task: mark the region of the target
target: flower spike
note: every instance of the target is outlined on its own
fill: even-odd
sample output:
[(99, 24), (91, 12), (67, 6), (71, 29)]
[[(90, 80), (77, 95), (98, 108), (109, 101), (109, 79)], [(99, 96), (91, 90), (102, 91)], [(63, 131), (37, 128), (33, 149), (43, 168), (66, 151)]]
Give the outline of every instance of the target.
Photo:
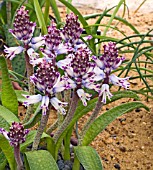
[(25, 141), (26, 136), (29, 132), (29, 130), (28, 129), (24, 129), (24, 127), (21, 123), (15, 122), (13, 122), (11, 127), (10, 128), (10, 132), (7, 132), (5, 129), (1, 128), (0, 129), (0, 134), (3, 134), (6, 139), (9, 140), (10, 145), (15, 147), (22, 143), (26, 142)]

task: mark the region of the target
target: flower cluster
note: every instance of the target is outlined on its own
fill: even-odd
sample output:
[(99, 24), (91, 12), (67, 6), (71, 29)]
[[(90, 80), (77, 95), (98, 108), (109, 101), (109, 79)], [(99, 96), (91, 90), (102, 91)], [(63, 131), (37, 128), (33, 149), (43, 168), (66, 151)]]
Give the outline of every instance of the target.
[[(85, 106), (87, 105), (86, 100), (89, 100), (91, 96), (91, 95), (88, 94), (84, 92), (83, 88), (96, 89), (100, 88), (99, 87), (99, 85), (94, 82), (93, 79), (94, 79), (96, 75), (94, 71), (95, 64), (94, 63), (89, 61), (90, 59), (91, 52), (90, 51), (87, 47), (85, 48), (81, 47), (75, 52), (74, 52), (72, 57), (70, 59), (69, 56), (63, 61), (58, 62), (58, 66), (62, 69), (65, 70), (65, 74), (66, 74), (70, 83), (69, 84), (69, 88), (76, 88), (77, 90), (78, 95), (82, 101)], [(68, 63), (66, 66), (65, 63)]]
[(0, 134), (3, 134), (5, 138), (9, 140), (10, 145), (14, 147), (18, 146), (20, 144), (25, 142), (26, 135), (30, 132), (29, 131), (28, 129), (24, 129), (23, 125), (22, 124), (17, 122), (13, 122), (11, 128), (10, 126), (10, 130), (8, 133), (4, 128), (0, 128)]
[[(61, 29), (57, 29), (56, 24), (52, 20), (50, 26), (48, 26), (48, 34), (43, 36), (37, 37), (32, 38), (33, 34), (36, 24), (29, 21), (28, 11), (25, 10), (25, 7), (21, 7), (18, 11), (15, 20), (14, 27), (11, 31), (14, 36), (18, 39), (24, 42), (25, 45), (29, 47), (26, 49), (30, 59), (30, 63), (35, 67), (36, 65), (35, 73), (30, 78), (31, 82), (34, 83), (38, 90), (44, 94), (39, 94), (31, 96), (25, 94), (26, 100), (24, 103), (26, 106), (37, 102), (41, 102), (41, 106), (44, 116), (48, 108), (50, 102), (54, 108), (58, 110), (63, 114), (66, 114), (65, 110), (62, 106), (67, 104), (65, 102), (61, 102), (55, 97), (56, 93), (61, 92), (68, 89), (76, 89), (78, 95), (86, 107), (87, 103), (86, 100), (90, 99), (91, 95), (85, 92), (85, 88), (93, 89), (99, 93), (99, 96), (102, 96), (102, 102), (106, 104), (106, 96), (110, 99), (112, 95), (109, 90), (109, 84), (117, 85), (128, 89), (130, 85), (128, 81), (129, 77), (123, 78), (119, 78), (114, 74), (110, 74), (113, 70), (120, 66), (125, 57), (118, 57), (118, 51), (115, 43), (111, 42), (104, 46), (104, 53), (101, 57), (92, 56), (91, 57), (92, 53), (85, 43), (80, 38), (83, 30), (80, 26), (80, 24), (78, 21), (78, 17), (72, 13), (66, 16), (66, 22), (65, 26)], [(7, 48), (6, 46), (5, 52), (9, 54), (7, 57), (11, 59), (14, 58), (15, 54), (18, 54), (24, 50), (24, 48), (20, 46), (21, 47), (13, 47)], [(34, 51), (41, 46), (43, 47), (39, 49), (42, 51), (43, 57), (40, 58), (39, 54)], [(65, 59), (56, 61), (59, 54), (66, 54)], [(62, 77), (58, 71), (59, 68), (64, 70), (64, 74)]]
[(24, 9), (26, 8), (23, 5), (21, 8), (17, 10), (17, 12), (15, 16), (14, 25), (13, 23), (14, 29), (9, 30), (16, 39), (24, 43), (24, 47), (20, 46), (16, 47), (10, 47), (4, 46), (5, 48), (4, 52), (7, 54), (7, 59), (8, 57), (11, 61), (17, 54), (19, 54), (25, 50), (26, 51), (29, 53), (31, 53), (31, 48), (33, 49), (37, 49), (42, 45), (44, 44), (44, 37), (41, 36), (37, 37), (33, 37), (33, 35), (36, 25), (36, 23), (30, 21), (29, 18), (29, 11)]
[(14, 29), (11, 29), (9, 30), (14, 36), (15, 37), (19, 40), (23, 41), (26, 44), (28, 44), (32, 36), (36, 26), (36, 23), (30, 22), (29, 19), (29, 13), (28, 15), (29, 11), (24, 9), (26, 8), (23, 6), (19, 9), (18, 9), (16, 14), (13, 26), (14, 26)]
[(109, 90), (109, 84), (111, 83), (115, 85), (120, 86), (126, 89), (128, 89), (130, 85), (130, 84), (127, 80), (130, 78), (128, 77), (124, 78), (120, 78), (115, 75), (116, 74), (111, 74), (111, 72), (121, 65), (122, 61), (124, 61), (124, 57), (119, 57), (118, 55), (118, 51), (115, 43), (113, 42), (109, 42), (108, 45), (104, 45), (104, 54), (98, 58), (95, 56), (92, 57), (92, 58), (96, 63), (98, 68), (96, 68), (98, 80), (103, 80), (103, 83), (100, 90), (99, 91), (99, 96), (102, 96), (102, 102), (105, 103), (106, 103), (106, 95), (109, 99), (113, 96), (112, 95)]
[(80, 23), (78, 21), (78, 16), (77, 16), (72, 13), (71, 13), (68, 15), (67, 13), (66, 18), (66, 23), (64, 27), (63, 28), (62, 32), (63, 38), (65, 43), (67, 43), (67, 45), (73, 47), (80, 41), (80, 37), (83, 30), (80, 26)]
[(53, 106), (54, 108), (58, 110), (63, 114), (65, 115), (66, 114), (65, 109), (62, 108), (62, 105), (66, 105), (68, 103), (62, 102), (61, 102), (55, 97), (55, 93), (60, 92), (66, 89), (65, 84), (62, 82), (64, 81), (59, 72), (58, 72), (54, 62), (50, 59), (49, 61), (47, 58), (43, 58), (41, 62), (36, 66), (38, 66), (36, 72), (33, 76), (30, 77), (31, 80), (40, 91), (43, 92), (44, 95), (37, 94), (37, 95), (30, 96), (28, 95), (22, 95), (26, 97), (26, 101), (24, 103), (25, 106), (36, 103), (41, 101), (41, 108), (44, 116), (45, 114), (46, 116), (46, 112), (48, 109), (49, 101)]

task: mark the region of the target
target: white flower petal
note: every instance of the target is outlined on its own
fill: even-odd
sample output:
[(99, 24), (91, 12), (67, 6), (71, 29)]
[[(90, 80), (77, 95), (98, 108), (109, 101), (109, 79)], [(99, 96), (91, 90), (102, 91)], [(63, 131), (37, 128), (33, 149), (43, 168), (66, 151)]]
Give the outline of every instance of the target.
[(63, 102), (62, 102), (55, 97), (54, 97), (50, 99), (50, 101), (53, 107), (57, 110), (64, 115), (66, 114), (66, 112), (64, 108), (62, 107), (65, 106), (69, 103)]
[(32, 59), (38, 59), (39, 58), (39, 54), (35, 52), (33, 48), (29, 48), (27, 51), (28, 56)]
[(16, 54), (20, 54), (24, 49), (22, 46), (14, 47), (9, 47), (9, 48), (4, 45), (5, 49), (4, 50), (5, 53), (7, 53), (7, 59), (8, 57), (11, 61), (15, 56)]
[(10, 140), (7, 134), (9, 133), (3, 128), (0, 128), (0, 134), (1, 134), (8, 140)]
[(114, 74), (113, 74), (109, 76), (110, 82), (115, 85), (120, 86), (126, 89), (129, 89), (130, 84), (127, 80), (130, 78), (128, 77), (124, 78), (120, 78), (118, 77)]
[(90, 97), (93, 95), (86, 93), (85, 93), (83, 89), (79, 89), (78, 88), (77, 93), (82, 102), (84, 106), (87, 106), (87, 104), (86, 100), (90, 100)]
[(104, 71), (99, 68), (100, 67), (95, 67), (94, 70), (95, 75), (94, 80), (97, 81), (103, 80), (105, 77), (105, 73), (103, 72)]
[(40, 94), (36, 95), (30, 95), (32, 96), (23, 94), (21, 95), (24, 96), (26, 98), (24, 102), (23, 101), (23, 105), (28, 106), (28, 105), (40, 102), (42, 100), (42, 96)]
[(45, 40), (41, 40), (43, 41), (40, 41), (36, 43), (35, 44), (31, 43), (28, 45), (30, 46), (34, 49), (36, 50), (40, 47), (45, 44)]
[(99, 68), (100, 66), (100, 69), (104, 69), (104, 65), (102, 61), (97, 58), (96, 56), (92, 56), (92, 58), (96, 63)]
[(41, 107), (42, 111), (42, 114), (45, 115), (46, 115), (46, 113), (48, 109), (49, 101), (49, 97), (47, 96), (43, 96), (42, 99)]
[(34, 44), (35, 44), (45, 39), (43, 38), (45, 37), (40, 36), (38, 37), (34, 37), (31, 39), (31, 43)]
[(106, 98), (107, 96), (110, 101), (110, 99), (113, 95), (110, 93), (109, 89), (109, 85), (107, 84), (103, 84), (101, 88), (101, 90), (99, 94), (99, 96), (102, 96), (102, 103), (106, 104)]
[(68, 52), (67, 47), (62, 44), (59, 44), (57, 51), (56, 50), (57, 55), (64, 54), (66, 54)]
[(63, 67), (65, 67), (69, 65), (72, 59), (70, 58), (65, 58), (67, 59), (60, 60), (56, 63), (57, 67), (63, 69)]

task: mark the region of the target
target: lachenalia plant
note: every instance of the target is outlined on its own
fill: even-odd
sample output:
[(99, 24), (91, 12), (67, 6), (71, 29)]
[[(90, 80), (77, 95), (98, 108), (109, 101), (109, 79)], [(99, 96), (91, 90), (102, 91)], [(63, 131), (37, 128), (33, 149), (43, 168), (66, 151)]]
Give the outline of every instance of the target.
[[(63, 152), (61, 148), (65, 147), (65, 153), (63, 154), (66, 160), (70, 159), (69, 155), (70, 139), (72, 131), (76, 121), (89, 111), (93, 110), (93, 112), (84, 126), (77, 140), (78, 140), (77, 144), (80, 146), (88, 145), (91, 141), (86, 139), (89, 133), (92, 132), (92, 138), (94, 138), (96, 133), (100, 133), (101, 129), (95, 133), (91, 129), (97, 120), (99, 122), (98, 115), (103, 105), (126, 96), (136, 98), (138, 97), (134, 94), (129, 92), (123, 93), (116, 97), (110, 92), (110, 87), (113, 85), (122, 87), (127, 90), (131, 84), (128, 81), (129, 77), (122, 78), (118, 77), (112, 72), (120, 66), (124, 60), (124, 57), (119, 57), (117, 47), (114, 41), (104, 45), (104, 53), (96, 56), (91, 50), (88, 45), (88, 40), (92, 39), (92, 35), (87, 35), (87, 37), (82, 37), (83, 28), (82, 29), (78, 20), (78, 16), (73, 13), (67, 14), (65, 25), (59, 29), (54, 21), (52, 20), (47, 28), (47, 34), (34, 37), (34, 32), (36, 27), (36, 23), (30, 21), (29, 12), (24, 6), (17, 10), (13, 26), (15, 27), (9, 31), (22, 44), (17, 47), (5, 47), (5, 57), (11, 60), (20, 53), (24, 52), (25, 56), (28, 82), (28, 91), (25, 93), (20, 92), (23, 104), (28, 110), (22, 125), (17, 118), (12, 125), (9, 133), (1, 126), (0, 131), (14, 148), (14, 154), (18, 169), (23, 169), (24, 165), (20, 157), (20, 147), (22, 151), (22, 152), (27, 151), (26, 147), (32, 143), (32, 153), (25, 152), (26, 158), (29, 163), (33, 158), (29, 156), (36, 153), (38, 149), (42, 138), (46, 138), (48, 153), (45, 152), (46, 155), (50, 153), (49, 159), (54, 164), (55, 161), (50, 157), (54, 157), (57, 162), (59, 152)], [(48, 119), (54, 108), (63, 118), (63, 120), (58, 127), (53, 128), (52, 126), (48, 128), (54, 130), (52, 135), (50, 130), (46, 132)], [(128, 105), (130, 106), (125, 105), (120, 108), (114, 108), (115, 118), (112, 116), (113, 112), (110, 112), (110, 118), (107, 123), (113, 121), (118, 116), (131, 109), (138, 107), (146, 107), (140, 103)], [(75, 157), (73, 169), (79, 169), (78, 158), (81, 163), (82, 159), (77, 154), (77, 152), (84, 154), (84, 150), (80, 152), (80, 148), (75, 148)], [(31, 137), (32, 129), (28, 137), (27, 141), (25, 142), (25, 137), (28, 134), (29, 130), (24, 130), (24, 127), (32, 127), (31, 124), (34, 126), (39, 120), (39, 124), (36, 126), (37, 130)], [(34, 105), (36, 113), (41, 110), (41, 119), (35, 120), (35, 117), (31, 117), (35, 111), (28, 106)], [(63, 95), (65, 91), (70, 91), (69, 101), (65, 101)], [(89, 148), (85, 151), (97, 157), (97, 153), (90, 152)], [(99, 97), (91, 97), (93, 93)], [(49, 160), (48, 159), (45, 155), (43, 159)], [(20, 144), (26, 142), (21, 147)], [(41, 157), (41, 153), (39, 154), (35, 154)], [(55, 170), (57, 167), (55, 164), (54, 166)], [(106, 116), (109, 116), (107, 112)], [(99, 157), (97, 158), (99, 162)]]

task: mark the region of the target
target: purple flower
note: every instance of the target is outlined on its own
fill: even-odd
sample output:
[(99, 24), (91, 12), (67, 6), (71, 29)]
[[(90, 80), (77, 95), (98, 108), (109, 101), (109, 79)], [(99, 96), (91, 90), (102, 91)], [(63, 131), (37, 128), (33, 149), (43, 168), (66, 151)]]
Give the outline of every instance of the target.
[(21, 123), (15, 122), (13, 122), (11, 127), (10, 128), (10, 132), (7, 132), (5, 129), (1, 128), (0, 129), (0, 134), (3, 134), (6, 139), (9, 140), (10, 144), (10, 145), (15, 147), (22, 143), (26, 142), (25, 141), (26, 136), (29, 132), (29, 130), (28, 129), (24, 129), (24, 127)]
[(64, 27), (63, 28), (62, 32), (63, 38), (65, 43), (69, 44), (71, 46), (76, 45), (79, 40), (83, 30), (84, 29), (80, 28), (80, 23), (78, 21), (78, 16), (77, 16), (72, 13), (68, 14), (66, 16), (66, 23)]
[(85, 106), (86, 104), (86, 100), (90, 100), (89, 99), (91, 96), (83, 91), (85, 90), (81, 89), (85, 87), (89, 89), (99, 89), (99, 85), (94, 82), (94, 79), (96, 75), (94, 71), (95, 64), (91, 62), (90, 61), (90, 55), (91, 53), (89, 49), (87, 48), (80, 47), (73, 55), (69, 56), (65, 59), (58, 62), (57, 63), (58, 67), (59, 67), (64, 70), (65, 70), (68, 84), (66, 87), (69, 89), (75, 88), (77, 89), (77, 93)]
[(29, 19), (29, 13), (28, 15), (29, 11), (24, 9), (26, 8), (23, 6), (19, 9), (18, 9), (16, 14), (13, 26), (14, 26), (14, 29), (10, 29), (10, 31), (14, 36), (16, 38), (21, 41), (22, 41), (26, 44), (28, 44), (32, 37), (36, 26), (36, 23), (30, 22)]
[(55, 109), (59, 110), (61, 112), (62, 110), (62, 114), (65, 114), (65, 110), (60, 108), (63, 104), (64, 106), (68, 103), (62, 102), (60, 102), (55, 96), (55, 94), (62, 91), (66, 89), (66, 85), (65, 78), (60, 76), (60, 74), (57, 70), (57, 69), (53, 60), (45, 58), (44, 57), (38, 65), (36, 72), (33, 76), (30, 77), (31, 80), (41, 92), (43, 92), (44, 95), (39, 95), (41, 94), (29, 96), (30, 95), (23, 95), (26, 99), (23, 104), (26, 106), (27, 106), (30, 104), (41, 102), (41, 107), (43, 115), (46, 115), (46, 111), (48, 110), (49, 103), (51, 103)]
[[(36, 23), (31, 22), (29, 19), (29, 11), (24, 9), (26, 8), (23, 6), (19, 9), (18, 9), (16, 14), (13, 26), (14, 26), (14, 29), (11, 29), (9, 30), (15, 38), (23, 42), (24, 44), (24, 48), (20, 46), (16, 47), (5, 47), (5, 48), (4, 52), (7, 53), (7, 59), (8, 57), (11, 61), (15, 56), (17, 54), (19, 54), (24, 51), (23, 50), (27, 51), (31, 49), (33, 49), (37, 50), (40, 46), (44, 45), (44, 37), (42, 36), (37, 37), (33, 37), (33, 33), (35, 29), (36, 25)], [(32, 52), (30, 58), (34, 57), (35, 58), (35, 54)], [(32, 55), (34, 54), (34, 56)]]
[(47, 56), (45, 57), (51, 58), (55, 58), (57, 55), (62, 54), (67, 52), (67, 50), (62, 43), (62, 38), (60, 34), (60, 30), (57, 29), (55, 24), (54, 21), (52, 21), (50, 26), (48, 26), (48, 34), (44, 36), (45, 44), (45, 48), (41, 48), (41, 51)]
[(118, 57), (118, 51), (115, 43), (111, 42), (109, 42), (108, 45), (104, 45), (104, 54), (98, 58), (96, 56), (92, 56), (92, 58), (96, 63), (97, 66), (94, 70), (96, 74), (95, 79), (95, 80), (100, 81), (100, 80), (104, 81), (101, 83), (103, 83), (100, 90), (98, 90), (99, 94), (99, 96), (102, 96), (102, 102), (105, 103), (106, 103), (106, 97), (108, 97), (109, 99), (113, 96), (112, 95), (109, 90), (109, 84), (111, 83), (115, 85), (120, 86), (126, 89), (128, 89), (130, 85), (130, 84), (127, 80), (130, 78), (128, 77), (124, 78), (120, 78), (113, 74), (111, 74), (111, 72), (121, 65), (121, 64), (124, 59), (124, 57)]

